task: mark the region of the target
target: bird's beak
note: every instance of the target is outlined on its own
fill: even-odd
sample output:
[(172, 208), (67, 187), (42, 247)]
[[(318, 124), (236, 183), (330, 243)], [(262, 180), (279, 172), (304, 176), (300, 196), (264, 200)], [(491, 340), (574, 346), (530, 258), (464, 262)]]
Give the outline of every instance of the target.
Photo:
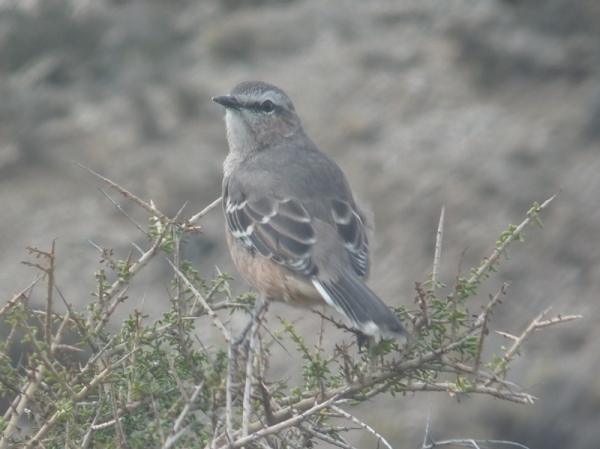
[(242, 107), (241, 106), (240, 102), (234, 97), (230, 95), (225, 95), (221, 96), (216, 96), (212, 98), (212, 102), (213, 101), (223, 106), (228, 109), (233, 109), (238, 110)]

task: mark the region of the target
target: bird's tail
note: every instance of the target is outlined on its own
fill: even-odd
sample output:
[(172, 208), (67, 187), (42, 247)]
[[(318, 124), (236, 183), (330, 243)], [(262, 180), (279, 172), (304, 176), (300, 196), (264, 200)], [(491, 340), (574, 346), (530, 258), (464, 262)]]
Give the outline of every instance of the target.
[(313, 278), (312, 283), (328, 304), (338, 310), (355, 327), (364, 334), (374, 336), (393, 337), (402, 342), (406, 342), (406, 330), (397, 317), (371, 289), (357, 276), (353, 273), (343, 273), (335, 280), (326, 282)]

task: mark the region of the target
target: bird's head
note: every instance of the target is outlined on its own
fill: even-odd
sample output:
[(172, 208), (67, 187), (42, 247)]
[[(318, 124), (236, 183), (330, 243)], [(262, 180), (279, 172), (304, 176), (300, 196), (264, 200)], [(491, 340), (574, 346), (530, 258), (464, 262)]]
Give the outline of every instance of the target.
[(239, 84), (233, 88), (230, 94), (226, 95), (213, 97), (212, 100), (226, 108), (226, 117), (227, 137), (231, 151), (245, 153), (261, 150), (293, 136), (303, 128), (292, 102), (285, 92), (273, 85), (258, 81), (247, 81)]

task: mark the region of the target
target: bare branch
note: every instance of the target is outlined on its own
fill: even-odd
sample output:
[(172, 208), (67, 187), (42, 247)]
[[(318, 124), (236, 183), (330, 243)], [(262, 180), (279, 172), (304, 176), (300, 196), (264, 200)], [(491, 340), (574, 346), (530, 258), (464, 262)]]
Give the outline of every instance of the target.
[(175, 265), (169, 260), (167, 261), (171, 266), (178, 277), (185, 285), (194, 295), (201, 303), (208, 313), (212, 320), (214, 325), (218, 328), (222, 335), (226, 343), (230, 343), (231, 337), (224, 325), (201, 294), (195, 287)]
[[(233, 394), (232, 390), (233, 386), (233, 377), (234, 365), (237, 365), (237, 350), (234, 350), (234, 345), (233, 341), (229, 341), (228, 348), (227, 382), (226, 387), (226, 435), (228, 439), (232, 438), (233, 434)], [(216, 438), (212, 441), (215, 442)]]
[(480, 444), (489, 444), (506, 446), (515, 447), (522, 449), (530, 449), (526, 446), (515, 442), (501, 440), (497, 440), (485, 439), (481, 440), (467, 439), (456, 439), (452, 440), (436, 441), (423, 446), (422, 449), (433, 449), (439, 447), (448, 446), (452, 446), (471, 447), (475, 449), (480, 449)]
[(334, 446), (339, 447), (343, 449), (356, 449), (355, 447), (348, 444), (342, 441), (333, 438), (315, 429), (311, 426), (302, 426), (303, 431), (308, 433), (321, 440)]
[(252, 413), (252, 400), (251, 402), (252, 391), (253, 369), (255, 356), (256, 334), (259, 323), (259, 319), (256, 315), (253, 320), (252, 328), (249, 335), (249, 345), (247, 357), (246, 369), (245, 386), (243, 399), (242, 418), (242, 437), (246, 437), (248, 434), (250, 422), (250, 418)]
[(168, 449), (174, 445), (188, 428), (183, 427), (183, 422), (187, 417), (191, 411), (191, 407), (197, 399), (199, 395), (204, 387), (204, 382), (195, 387), (193, 392), (180, 414), (175, 423), (172, 430), (172, 433), (167, 439), (163, 446), (163, 449)]
[(353, 422), (357, 424), (372, 434), (377, 438), (379, 442), (383, 443), (388, 449), (393, 449), (387, 440), (377, 432), (371, 427), (357, 418), (338, 407), (334, 405), (330, 407), (332, 410), (348, 419)]
[(438, 277), (440, 266), (442, 246), (442, 242), (444, 226), (445, 211), (445, 207), (442, 207), (436, 237), (436, 243), (435, 247), (433, 268), (431, 276), (432, 289), (435, 289)]
[(189, 224), (193, 226), (203, 217), (211, 211), (221, 203), (221, 197), (219, 197), (201, 211), (192, 217), (188, 220)]
[(275, 434), (283, 430), (297, 425), (324, 409), (331, 406), (338, 398), (344, 394), (344, 390), (338, 394), (329, 399), (320, 403), (318, 403), (301, 414), (297, 415), (293, 414), (293, 416), (286, 420), (279, 423), (262, 429), (250, 434), (246, 437), (238, 439), (229, 445), (223, 446), (217, 446), (229, 449), (237, 449), (243, 447), (269, 435)]
[(153, 205), (149, 204), (130, 192), (123, 188), (121, 186), (107, 178), (99, 174), (85, 166), (75, 161), (71, 161), (77, 165), (100, 179), (108, 185), (108, 186), (122, 194), (123, 196), (132, 201), (141, 207), (152, 215), (158, 217), (161, 222), (166, 221), (167, 217), (162, 213), (156, 209)]
[(0, 317), (4, 316), (7, 312), (15, 306), (19, 301), (27, 299), (33, 288), (42, 277), (38, 275), (28, 286), (15, 295), (0, 309)]
[(102, 189), (99, 189), (113, 205), (141, 232), (146, 236), (148, 236), (148, 232), (146, 231), (130, 216), (127, 213), (122, 207), (122, 206), (115, 201)]
[(493, 296), (490, 295), (489, 301), (484, 310), (479, 316), (473, 326), (473, 329), (481, 327), (481, 329), (479, 333), (480, 337), (474, 364), (475, 373), (479, 371), (484, 343), (488, 330), (487, 326), (488, 324), (490, 315), (493, 309), (498, 302), (501, 295), (505, 295), (507, 287), (511, 284), (505, 282), (498, 293)]
[[(509, 334), (498, 332), (501, 335), (514, 341), (512, 345), (505, 353), (503, 357), (503, 363), (498, 365), (494, 373), (496, 375), (502, 374), (505, 375), (509, 364), (521, 349), (524, 342), (535, 330), (545, 327), (565, 322), (581, 319), (582, 315), (571, 315), (563, 317), (561, 316), (548, 320), (541, 321), (544, 316), (548, 313), (550, 309), (548, 309), (543, 312), (530, 323), (526, 329), (522, 332), (520, 336), (516, 337)], [(490, 385), (492, 381), (488, 381), (485, 385)]]

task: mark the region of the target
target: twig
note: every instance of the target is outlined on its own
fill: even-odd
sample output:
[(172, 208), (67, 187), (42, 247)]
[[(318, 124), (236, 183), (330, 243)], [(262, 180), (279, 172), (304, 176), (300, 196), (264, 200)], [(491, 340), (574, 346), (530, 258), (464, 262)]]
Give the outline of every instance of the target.
[[(0, 449), (5, 449), (8, 443), (8, 439), (17, 428), (17, 425), (22, 415), (30, 400), (33, 400), (35, 393), (38, 388), (40, 383), (46, 374), (45, 365), (32, 367), (33, 372), (29, 373), (30, 381), (24, 386), (22, 394), (16, 398), (11, 407), (12, 414), (9, 422), (4, 431), (0, 437)], [(24, 446), (27, 448), (32, 446), (38, 444), (43, 436), (50, 428), (56, 424), (60, 415), (59, 411), (55, 413), (44, 425), (33, 438), (30, 439), (28, 445)], [(57, 334), (51, 345), (50, 352), (54, 352), (56, 345), (61, 344), (61, 338), (65, 333)]]
[(252, 413), (252, 400), (251, 402), (252, 391), (253, 369), (255, 357), (256, 334), (260, 323), (260, 318), (257, 313), (253, 318), (252, 326), (249, 338), (249, 345), (247, 358), (246, 371), (245, 385), (243, 401), (242, 428), (242, 437), (246, 437), (248, 434), (250, 422), (250, 417)]
[[(169, 226), (164, 226), (161, 232), (150, 249), (146, 252), (135, 262), (130, 266), (127, 272), (128, 274), (127, 279), (121, 275), (102, 296), (104, 301), (111, 298), (117, 293), (130, 281), (132, 277), (140, 271), (158, 252), (165, 236), (169, 229)], [(105, 311), (94, 329), (93, 334), (98, 335), (106, 323), (119, 302), (119, 298), (113, 302), (112, 307), (111, 307)]]
[(112, 405), (113, 418), (115, 423), (115, 431), (118, 437), (120, 447), (127, 447), (127, 441), (124, 429), (120, 418), (118, 415), (118, 409), (116, 396), (114, 384), (110, 384), (105, 386), (110, 392), (110, 398)]
[(161, 443), (164, 445), (166, 441), (162, 427), (161, 423), (160, 414), (158, 409), (159, 407), (156, 402), (154, 394), (150, 393), (151, 401), (151, 408), (154, 415), (155, 425), (157, 433)]
[(219, 197), (219, 198), (215, 200), (201, 211), (189, 219), (188, 222), (190, 225), (194, 226), (198, 221), (212, 210), (221, 203), (221, 197)]
[(443, 446), (457, 446), (472, 447), (476, 449), (480, 449), (479, 444), (498, 444), (516, 447), (523, 449), (530, 449), (527, 447), (515, 442), (499, 440), (492, 440), (488, 439), (484, 440), (464, 439), (459, 439), (439, 441), (434, 441), (429, 432), (430, 424), (430, 412), (429, 412), (426, 423), (425, 433), (423, 443), (420, 449), (432, 449)]
[(431, 407), (430, 409), (427, 416), (425, 431), (424, 440), (423, 439), (422, 449), (426, 448), (427, 442), (428, 440), (432, 440), (431, 439), (429, 432), (430, 423), (431, 411)]
[(232, 390), (233, 386), (234, 365), (237, 366), (237, 350), (234, 350), (234, 341), (228, 341), (228, 357), (227, 374), (226, 397), (226, 435), (229, 440), (233, 435), (233, 405), (232, 407), (233, 399), (233, 394)]
[(347, 419), (359, 425), (377, 438), (379, 442), (383, 443), (388, 449), (393, 449), (387, 440), (380, 434), (371, 427), (354, 416), (346, 412), (340, 408), (333, 404), (330, 408), (334, 411), (343, 416)]
[[(212, 300), (212, 298), (221, 286), (225, 283), (225, 279), (222, 279), (215, 283), (215, 284), (211, 289), (207, 295), (206, 294), (205, 302), (208, 303)], [(195, 309), (199, 300), (200, 299), (196, 298), (196, 302), (193, 303), (188, 315), (192, 317), (196, 316), (196, 313), (194, 309)], [(201, 311), (197, 311), (197, 316), (201, 316)], [(214, 309), (214, 306), (211, 308)]]
[(543, 211), (556, 197), (560, 192), (557, 193), (547, 200), (534, 211), (528, 215), (528, 218), (523, 221), (506, 239), (503, 243), (494, 250), (492, 254), (483, 265), (480, 266), (467, 282), (469, 284), (476, 284), (489, 269), (493, 265), (494, 265), (512, 241), (520, 235), (527, 226), (539, 218), (539, 213)]
[[(0, 437), (0, 449), (6, 449), (12, 434), (17, 431), (19, 422), (29, 404), (34, 398), (34, 396), (42, 380), (46, 374), (46, 364), (39, 364), (41, 365), (32, 366), (28, 374), (29, 381), (24, 385), (19, 394), (11, 404), (5, 415), (6, 426)], [(52, 354), (56, 349), (57, 345), (61, 344), (65, 331), (66, 327), (65, 323), (69, 321), (68, 313), (54, 338), (48, 336), (49, 353)], [(22, 299), (24, 291), (14, 298), (13, 306), (17, 302), (17, 298)], [(32, 288), (38, 280), (36, 280), (27, 288)], [(37, 439), (35, 437), (29, 441), (35, 443)], [(50, 277), (47, 282), (53, 284)], [(25, 325), (24, 328), (29, 330), (29, 326)], [(41, 350), (38, 354), (44, 354)], [(55, 425), (55, 421), (50, 425)], [(48, 315), (48, 306), (46, 312)], [(45, 254), (53, 254), (53, 252)], [(35, 338), (31, 341), (36, 341)]]
[(191, 396), (184, 407), (176, 421), (173, 427), (172, 433), (167, 439), (163, 446), (163, 449), (168, 449), (173, 446), (182, 435), (187, 430), (188, 426), (183, 427), (183, 422), (185, 418), (189, 415), (192, 406), (198, 397), (204, 387), (204, 381), (202, 383), (196, 386)]
[[(191, 311), (188, 311), (184, 293), (182, 276), (177, 276), (176, 281), (176, 290), (173, 302), (174, 308), (176, 312), (176, 324), (177, 328), (176, 337), (180, 350), (185, 359), (192, 365), (190, 371), (196, 384), (200, 384), (202, 381), (201, 371), (197, 365), (190, 351), (190, 347), (186, 341), (186, 330), (184, 320), (186, 317), (191, 316)], [(181, 247), (181, 242), (180, 235), (175, 227), (172, 227), (173, 249), (173, 261), (172, 266), (181, 267), (180, 251)], [(196, 302), (200, 295), (198, 292)], [(208, 300), (204, 302), (208, 303)]]
[(122, 206), (112, 199), (103, 189), (99, 189), (106, 197), (124, 216), (141, 232), (146, 236), (148, 236), (148, 232), (143, 229), (133, 218), (128, 215), (126, 211), (122, 208)]
[(490, 295), (488, 304), (485, 307), (483, 312), (478, 317), (473, 326), (473, 330), (481, 326), (481, 329), (479, 333), (480, 337), (474, 364), (474, 371), (477, 373), (480, 367), (481, 359), (485, 338), (487, 334), (487, 327), (489, 320), (489, 316), (496, 304), (498, 303), (500, 296), (505, 294), (507, 289), (510, 284), (509, 282), (505, 282), (501, 287), (500, 291), (494, 296)]
[(565, 316), (559, 315), (555, 318), (543, 321), (539, 321), (536, 326), (536, 330), (545, 327), (557, 324), (575, 320), (584, 318), (583, 317), (583, 315), (569, 315)]
[(302, 430), (325, 442), (343, 449), (356, 449), (355, 447), (348, 444), (342, 441), (333, 438), (327, 435), (312, 428), (312, 426), (303, 426)]
[(52, 345), (52, 323), (53, 303), (54, 281), (55, 253), (55, 238), (52, 242), (51, 250), (49, 253), (41, 252), (39, 253), (46, 256), (50, 265), (46, 271), (48, 275), (47, 288), (46, 306), (45, 329), (45, 339), (48, 346)]
[(288, 419), (272, 426), (261, 429), (243, 438), (241, 438), (226, 446), (217, 446), (229, 449), (236, 449), (241, 448), (269, 435), (275, 434), (287, 428), (295, 426), (305, 420), (324, 409), (331, 406), (338, 398), (344, 394), (345, 390), (343, 390), (325, 401), (318, 403), (304, 412), (298, 415), (294, 414)]
[(81, 449), (87, 449), (90, 445), (92, 443), (92, 439), (96, 424), (103, 409), (105, 397), (103, 394), (100, 398), (99, 405), (93, 420), (88, 430), (85, 434), (81, 444)]
[[(499, 364), (494, 373), (495, 376), (506, 372), (508, 363), (513, 359), (516, 353), (520, 350), (522, 345), (532, 332), (540, 328), (556, 324), (570, 321), (583, 318), (581, 315), (571, 315), (563, 317), (561, 316), (553, 319), (542, 321), (541, 320), (549, 311), (551, 309), (547, 309), (535, 318), (521, 334), (519, 337), (510, 336), (514, 342), (512, 346), (506, 351), (503, 357), (504, 363)], [(508, 334), (500, 333), (500, 334), (508, 338)], [(488, 381), (485, 385), (490, 385), (492, 381)]]
[(194, 295), (202, 304), (211, 318), (214, 324), (219, 330), (223, 336), (226, 343), (230, 343), (231, 337), (229, 333), (222, 322), (217, 315), (212, 309), (208, 303), (201, 294), (195, 287), (175, 265), (171, 261), (167, 259), (168, 262), (171, 266), (178, 277), (184, 284)]
[(454, 439), (456, 440), (433, 441), (429, 444), (422, 447), (422, 449), (433, 449), (438, 447), (447, 446), (454, 446), (471, 447), (476, 449), (480, 449), (480, 444), (492, 444), (516, 447), (523, 449), (529, 449), (529, 447), (515, 442), (500, 440), (482, 439), (484, 440), (466, 439)]
[(443, 366), (435, 366), (423, 365), (422, 368), (425, 369), (437, 370), (441, 372), (447, 372), (457, 374), (468, 374), (476, 376), (476, 381), (486, 380), (490, 380), (503, 386), (510, 390), (511, 389), (518, 389), (519, 387), (515, 384), (506, 380), (480, 370), (475, 372), (475, 368), (453, 360), (445, 356), (442, 359)]
[(120, 186), (116, 183), (92, 170), (78, 162), (72, 160), (72, 162), (100, 179), (104, 182), (110, 187), (122, 194), (124, 196), (140, 206), (147, 211), (152, 215), (158, 217), (161, 222), (167, 221), (167, 217), (162, 213), (156, 209), (153, 205), (149, 204)]
[(35, 285), (43, 276), (37, 275), (31, 283), (25, 288), (18, 293), (14, 295), (12, 299), (9, 300), (0, 310), (0, 318), (5, 314), (17, 304), (20, 300), (25, 299), (30, 295), (31, 291)]
[(433, 270), (431, 276), (432, 290), (435, 290), (436, 285), (438, 277), (440, 266), (443, 234), (444, 226), (445, 212), (445, 208), (443, 205), (441, 212), (437, 231), (435, 248), (434, 257)]
[[(243, 329), (236, 339), (234, 343), (235, 346), (238, 346), (242, 343), (253, 326), (253, 318), (248, 323)], [(268, 301), (263, 300), (256, 306), (254, 312), (254, 316), (261, 316), (267, 310), (268, 306)]]

